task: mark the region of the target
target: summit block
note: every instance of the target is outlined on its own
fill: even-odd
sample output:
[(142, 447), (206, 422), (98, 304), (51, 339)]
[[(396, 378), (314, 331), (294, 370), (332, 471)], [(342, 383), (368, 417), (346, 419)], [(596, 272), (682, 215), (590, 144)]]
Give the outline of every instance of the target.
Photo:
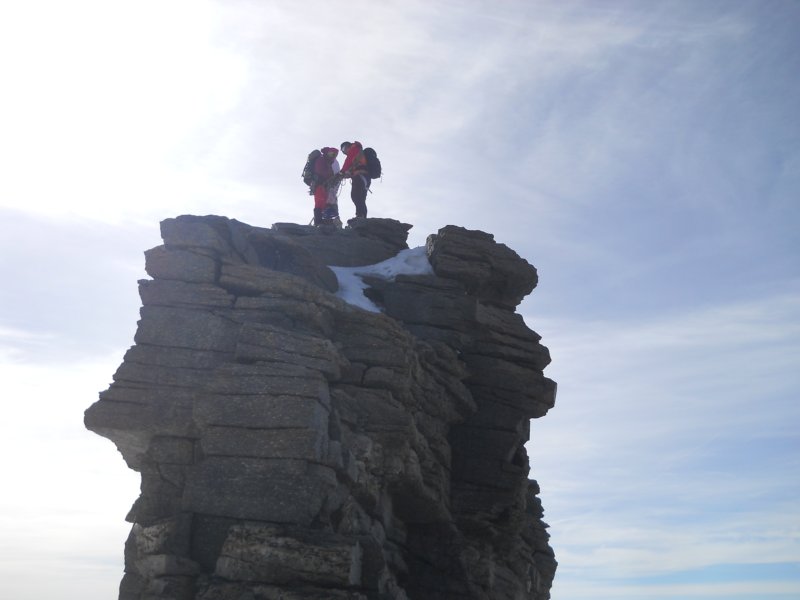
[(262, 229), (223, 217), (186, 215), (162, 222), (163, 245), (145, 252), (148, 279), (140, 282), (142, 309), (135, 341), (107, 389), (85, 413), (86, 427), (115, 443), (129, 467), (142, 474), (141, 494), (127, 517), (133, 525), (127, 544), (119, 600), (546, 600), (557, 567), (525, 448), (532, 418), (543, 417), (554, 404), (557, 386), (542, 373), (551, 357), (514, 309), (537, 284), (536, 269), (489, 234), (448, 225), (429, 237), (425, 248), (432, 272), (385, 277), (364, 275), (365, 293), (381, 312), (363, 310), (337, 295), (339, 280), (331, 268), (379, 264), (404, 250), (410, 225), (389, 219), (364, 219), (333, 233), (289, 223)]

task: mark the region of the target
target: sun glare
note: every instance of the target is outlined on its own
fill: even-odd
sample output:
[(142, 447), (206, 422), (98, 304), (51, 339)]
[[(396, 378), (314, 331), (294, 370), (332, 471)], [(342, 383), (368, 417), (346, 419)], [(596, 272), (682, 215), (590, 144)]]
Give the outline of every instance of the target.
[(160, 202), (146, 191), (160, 188), (169, 163), (178, 162), (189, 138), (198, 134), (210, 119), (235, 107), (246, 75), (246, 64), (230, 51), (214, 45), (215, 9), (209, 2), (134, 2), (116, 3), (86, 1), (74, 3), (18, 3), (0, 19), (0, 68), (5, 90), (0, 111), (0, 159), (5, 166), (0, 186), (0, 206), (37, 213), (67, 213), (98, 217), (142, 211), (150, 203)]

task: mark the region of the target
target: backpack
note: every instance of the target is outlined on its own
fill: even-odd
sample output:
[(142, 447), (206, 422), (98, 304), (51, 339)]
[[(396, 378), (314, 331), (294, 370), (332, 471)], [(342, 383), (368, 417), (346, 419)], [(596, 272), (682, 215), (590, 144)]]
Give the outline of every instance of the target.
[(303, 180), (306, 185), (312, 185), (315, 181), (314, 163), (321, 155), (321, 150), (315, 149), (309, 154), (301, 175)]
[(382, 170), (381, 163), (374, 149), (370, 147), (363, 149), (363, 154), (366, 160), (366, 167), (370, 178), (373, 179), (380, 178)]

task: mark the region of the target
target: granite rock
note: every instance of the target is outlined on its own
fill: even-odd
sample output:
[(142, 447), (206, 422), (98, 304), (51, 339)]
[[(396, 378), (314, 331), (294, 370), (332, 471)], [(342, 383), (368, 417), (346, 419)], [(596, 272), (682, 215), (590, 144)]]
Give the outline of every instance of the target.
[(363, 278), (380, 313), (361, 310), (335, 295), (339, 285), (330, 266), (363, 266), (389, 259), (405, 248), (409, 225), (388, 219), (358, 219), (341, 231), (284, 223), (261, 229), (225, 217), (184, 215), (161, 223), (163, 245), (144, 253), (149, 280), (139, 282), (143, 308), (134, 342), (109, 387), (85, 413), (86, 427), (115, 442), (128, 466), (142, 474), (141, 494), (127, 516), (133, 525), (125, 549), (125, 572), (120, 585), (120, 600), (490, 600), (547, 600), (556, 568), (536, 482), (529, 479), (528, 442), (531, 418), (543, 417), (555, 402), (556, 385), (543, 374), (550, 353), (514, 310), (537, 283), (536, 269), (489, 234), (449, 225), (427, 239), (426, 251), (434, 274)]

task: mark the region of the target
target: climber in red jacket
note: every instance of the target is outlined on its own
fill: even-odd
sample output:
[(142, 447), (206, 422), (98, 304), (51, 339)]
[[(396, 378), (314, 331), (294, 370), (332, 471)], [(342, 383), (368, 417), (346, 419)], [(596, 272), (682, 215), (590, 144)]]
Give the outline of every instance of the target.
[(341, 151), (347, 156), (341, 170), (341, 176), (351, 178), (351, 197), (356, 209), (356, 217), (367, 217), (366, 197), (371, 181), (366, 168), (366, 159), (363, 154), (363, 148), (361, 143), (357, 141), (352, 142), (345, 141), (340, 146)]

